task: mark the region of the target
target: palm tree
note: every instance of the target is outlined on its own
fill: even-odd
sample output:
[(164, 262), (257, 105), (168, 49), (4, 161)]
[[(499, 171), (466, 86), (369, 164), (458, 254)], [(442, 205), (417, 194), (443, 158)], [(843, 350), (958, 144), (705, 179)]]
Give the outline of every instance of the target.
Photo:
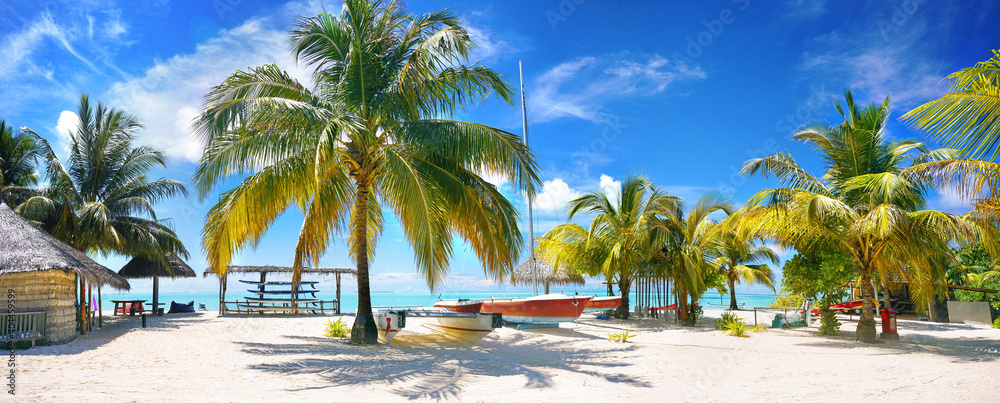
[(705, 280), (719, 270), (724, 261), (722, 239), (719, 235), (724, 226), (710, 217), (719, 212), (729, 215), (734, 209), (728, 196), (718, 191), (714, 191), (702, 195), (691, 209), (686, 211), (680, 208), (659, 216), (655, 225), (657, 232), (656, 241), (658, 246), (654, 261), (667, 276), (672, 279), (678, 292), (678, 317), (686, 327), (695, 325), (694, 311), (696, 302), (709, 287)]
[(68, 167), (62, 163), (45, 140), (29, 129), (25, 130), (40, 147), (46, 170), (49, 187), (41, 189), (19, 189), (16, 211), (66, 243), (85, 253), (113, 253), (128, 256), (143, 256), (153, 259), (164, 259), (167, 253), (188, 257), (187, 251), (174, 232), (165, 224), (157, 220), (153, 205), (178, 194), (187, 194), (183, 184), (177, 181), (162, 179), (150, 181), (147, 175), (150, 168), (165, 166), (162, 153), (152, 148), (132, 145), (141, 124), (135, 117), (99, 103), (94, 108), (87, 95), (82, 95), (77, 113), (80, 119), (79, 129), (72, 133)]
[(1000, 50), (991, 50), (993, 58), (950, 74), (947, 78), (952, 80), (951, 93), (919, 106), (901, 117), (903, 121), (929, 132), (950, 146), (967, 151), (966, 158), (929, 162), (915, 166), (908, 170), (927, 179), (940, 183), (948, 183), (950, 188), (976, 200), (975, 212), (978, 216), (995, 221), (1000, 215), (1000, 167), (995, 161), (1000, 149), (996, 144), (1000, 138)]
[(629, 295), (632, 282), (643, 267), (649, 263), (656, 249), (654, 225), (657, 215), (670, 214), (680, 207), (681, 200), (655, 188), (644, 177), (628, 177), (622, 183), (620, 191), (617, 195), (609, 195), (603, 190), (594, 191), (568, 202), (569, 221), (579, 214), (596, 214), (588, 229), (574, 223), (560, 225), (550, 230), (540, 239), (536, 252), (541, 259), (551, 262), (556, 269), (565, 267), (572, 271), (590, 275), (603, 274), (609, 284), (616, 283), (623, 301), (614, 314), (618, 318), (627, 319), (629, 315)]
[(869, 342), (875, 339), (875, 324), (872, 312), (875, 280), (886, 286), (901, 281), (908, 281), (912, 299), (918, 309), (926, 307), (931, 298), (944, 292), (944, 276), (950, 241), (964, 243), (981, 237), (988, 229), (967, 218), (933, 210), (924, 210), (926, 184), (903, 172), (903, 164), (909, 159), (916, 162), (950, 158), (958, 153), (954, 150), (939, 150), (928, 152), (920, 142), (908, 141), (886, 142), (884, 130), (889, 114), (889, 97), (881, 105), (873, 104), (860, 108), (856, 105), (851, 91), (846, 91), (846, 111), (838, 101), (837, 108), (845, 121), (834, 127), (814, 125), (795, 133), (793, 139), (813, 144), (825, 162), (826, 172), (820, 179), (807, 172), (786, 152), (747, 161), (742, 170), (747, 175), (776, 176), (784, 186), (759, 192), (748, 201), (740, 225), (740, 234), (764, 237), (805, 253), (836, 251), (851, 255), (856, 267), (856, 280), (862, 291), (863, 309), (857, 331), (859, 340)]
[(448, 271), (453, 233), (465, 239), (483, 263), (488, 276), (503, 279), (518, 259), (522, 242), (514, 206), (493, 186), (480, 177), (480, 171), (500, 174), (531, 196), (538, 181), (533, 154), (516, 135), (489, 126), (445, 118), (494, 94), (511, 104), (512, 89), (502, 76), (479, 64), (462, 65), (475, 45), (455, 14), (449, 11), (410, 16), (398, 2), (347, 0), (339, 17), (325, 13), (298, 20), (289, 40), (297, 60), (313, 68), (313, 90), (272, 65), (238, 71), (208, 93), (198, 126), (207, 144), (194, 177), (203, 197), (225, 178), (235, 174), (243, 179), (236, 187), (224, 192), (210, 211), (202, 235), (210, 267), (222, 276), (233, 256), (248, 244), (257, 244), (273, 221), (292, 205), (301, 208), (305, 216), (295, 249), (293, 282), (298, 282), (305, 264), (317, 265), (333, 234), (347, 232), (348, 246), (358, 271), (358, 317), (351, 332), (352, 343), (376, 343), (377, 332), (371, 310), (369, 267), (383, 223), (383, 205), (397, 217), (414, 250), (416, 266), (432, 290)]
[(738, 309), (736, 296), (735, 285), (743, 282), (763, 285), (775, 290), (772, 269), (765, 263), (754, 263), (761, 261), (768, 261), (777, 266), (780, 261), (775, 251), (765, 245), (757, 245), (756, 240), (744, 238), (736, 231), (728, 228), (718, 233), (722, 243), (722, 252), (725, 263), (720, 266), (720, 273), (727, 279), (730, 296), (730, 310)]
[(10, 186), (27, 187), (37, 185), (39, 176), (35, 170), (35, 165), (41, 151), (33, 136), (22, 132), (14, 134), (12, 127), (8, 126), (4, 120), (0, 119), (0, 190)]

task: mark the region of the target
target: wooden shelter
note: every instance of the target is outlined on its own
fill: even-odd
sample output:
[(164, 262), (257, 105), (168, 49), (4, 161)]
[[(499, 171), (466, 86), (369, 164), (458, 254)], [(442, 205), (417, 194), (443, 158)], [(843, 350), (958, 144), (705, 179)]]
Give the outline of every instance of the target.
[[(535, 276), (538, 282), (544, 285), (544, 293), (548, 295), (550, 284), (563, 285), (575, 284), (580, 285), (586, 284), (583, 275), (568, 272), (565, 268), (555, 269), (552, 264), (539, 259), (535, 259)], [(511, 284), (531, 284), (533, 280), (531, 271), (530, 258), (518, 266), (513, 273), (511, 279)]]
[(195, 271), (181, 259), (172, 253), (168, 253), (165, 258), (170, 265), (169, 268), (161, 262), (141, 256), (134, 258), (119, 270), (118, 274), (125, 278), (153, 278), (153, 283), (152, 304), (154, 313), (158, 312), (159, 304), (158, 294), (159, 282), (159, 277), (166, 277), (175, 278), (179, 277), (186, 278), (192, 278), (197, 277)]
[[(268, 273), (289, 274), (293, 274), (293, 268), (288, 266), (243, 266), (229, 265), (225, 274), (220, 275), (220, 300), (219, 298), (220, 313), (224, 313), (226, 286), (228, 275), (232, 273), (245, 274), (259, 274), (259, 282), (267, 282), (266, 278)], [(341, 299), (341, 275), (346, 274), (356, 276), (358, 272), (354, 269), (348, 268), (302, 268), (302, 274), (335, 275), (336, 279), (336, 301), (339, 303)], [(219, 274), (209, 268), (204, 271), (203, 276), (215, 275), (219, 276)]]
[(100, 287), (107, 286), (120, 290), (130, 289), (127, 280), (91, 259), (84, 254), (40, 229), (8, 207), (5, 203), (0, 202), (0, 283), (0, 287), (10, 297), (8, 289), (13, 291), (13, 303), (15, 312), (44, 312), (45, 322), (44, 338), (46, 343), (57, 344), (68, 342), (75, 338), (78, 325), (81, 332), (86, 332), (91, 326), (90, 290), (95, 287), (100, 291)]

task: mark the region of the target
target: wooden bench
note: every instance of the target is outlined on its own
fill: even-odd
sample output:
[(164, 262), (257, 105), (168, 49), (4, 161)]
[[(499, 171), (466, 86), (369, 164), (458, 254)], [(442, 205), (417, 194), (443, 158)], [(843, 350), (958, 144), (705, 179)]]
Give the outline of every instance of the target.
[(46, 341), (46, 312), (42, 311), (32, 311), (30, 312), (0, 313), (0, 341), (8, 343), (15, 343), (21, 341), (31, 341), (31, 346), (34, 347), (37, 341)]

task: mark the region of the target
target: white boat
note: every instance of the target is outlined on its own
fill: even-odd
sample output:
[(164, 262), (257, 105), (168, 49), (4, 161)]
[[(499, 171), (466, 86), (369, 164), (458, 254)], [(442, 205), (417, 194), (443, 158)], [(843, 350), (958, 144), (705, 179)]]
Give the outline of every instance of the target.
[(375, 312), (374, 316), (378, 330), (378, 340), (383, 343), (388, 344), (397, 335), (399, 331), (405, 324), (405, 316), (401, 316), (398, 311), (386, 310), (380, 310)]
[(425, 309), (390, 310), (378, 310), (375, 315), (379, 336), (379, 341), (387, 344), (407, 326), (407, 322), (413, 323), (411, 319), (420, 319), (421, 325), (429, 330), (474, 343), (491, 333), (494, 329), (502, 326), (503, 322), (502, 315), (474, 312), (454, 312), (444, 309), (423, 308)]

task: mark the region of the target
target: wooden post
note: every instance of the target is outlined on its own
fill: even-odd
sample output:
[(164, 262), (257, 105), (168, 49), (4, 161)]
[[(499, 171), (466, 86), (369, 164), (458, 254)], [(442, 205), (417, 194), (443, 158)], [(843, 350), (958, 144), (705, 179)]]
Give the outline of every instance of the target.
[(153, 275), (153, 293), (152, 295), (153, 313), (154, 316), (159, 316), (158, 299), (158, 278), (160, 277)]
[(97, 291), (98, 291), (98, 324), (99, 328), (102, 327), (102, 305), (101, 288), (99, 287)]
[(82, 335), (86, 334), (86, 303), (85, 299), (86, 287), (86, 282), (85, 278), (81, 274), (80, 279), (79, 293), (80, 305), (79, 315), (81, 336)]
[(341, 290), (341, 273), (336, 273), (336, 314), (340, 315)]

